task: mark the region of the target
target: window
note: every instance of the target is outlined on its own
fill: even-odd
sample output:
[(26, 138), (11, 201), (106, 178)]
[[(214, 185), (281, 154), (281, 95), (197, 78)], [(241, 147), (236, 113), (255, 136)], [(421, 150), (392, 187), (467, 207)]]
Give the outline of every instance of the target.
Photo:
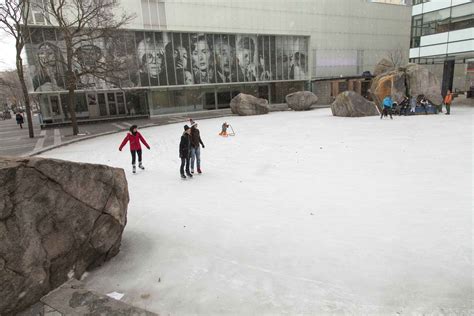
[(452, 6), (451, 17), (450, 31), (456, 30), (469, 28), (474, 26), (474, 2), (473, 2), (453, 7)]
[(439, 33), (450, 31), (449, 30), (451, 8), (447, 8), (445, 9), (424, 14), (423, 13), (422, 36), (424, 36)]
[(420, 46), (420, 38), (422, 34), (422, 29), (423, 17), (422, 15), (412, 16), (411, 42), (410, 47), (415, 48)]

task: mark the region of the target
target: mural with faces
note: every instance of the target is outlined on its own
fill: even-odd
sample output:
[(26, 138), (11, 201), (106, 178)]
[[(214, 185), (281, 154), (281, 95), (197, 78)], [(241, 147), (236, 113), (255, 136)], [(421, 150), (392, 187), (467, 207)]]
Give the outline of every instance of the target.
[[(302, 80), (307, 79), (308, 38), (300, 36), (283, 36), (261, 35), (154, 32), (137, 31), (132, 32), (124, 31), (106, 40), (84, 41), (75, 49), (76, 72), (99, 67), (108, 67), (102, 76), (89, 75), (81, 78), (77, 88), (86, 90), (101, 88), (162, 86), (171, 85), (184, 85), (281, 80)], [(33, 32), (31, 42), (27, 44), (27, 54), (34, 91), (56, 91), (65, 89), (64, 44), (53, 29), (41, 29)]]

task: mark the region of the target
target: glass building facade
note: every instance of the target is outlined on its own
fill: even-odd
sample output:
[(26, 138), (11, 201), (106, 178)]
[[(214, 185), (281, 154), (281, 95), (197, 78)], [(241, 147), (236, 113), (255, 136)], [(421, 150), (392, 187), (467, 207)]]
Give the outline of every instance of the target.
[[(82, 75), (78, 77), (76, 100), (76, 109), (79, 118), (94, 118), (104, 116), (156, 114), (184, 111), (205, 110), (229, 107), (230, 100), (241, 91), (267, 99), (271, 102), (284, 102), (284, 94), (304, 88), (303, 82), (308, 80), (308, 52), (309, 38), (304, 36), (289, 36), (234, 34), (217, 34), (137, 31), (124, 31), (117, 35), (104, 40), (81, 39), (74, 52), (76, 73), (87, 73), (87, 69), (94, 69), (98, 67), (112, 67), (103, 71), (100, 75)], [(26, 47), (33, 90), (40, 100), (45, 123), (69, 119), (66, 109), (65, 56), (65, 45), (59, 33), (53, 27), (39, 27), (32, 30), (29, 42)]]

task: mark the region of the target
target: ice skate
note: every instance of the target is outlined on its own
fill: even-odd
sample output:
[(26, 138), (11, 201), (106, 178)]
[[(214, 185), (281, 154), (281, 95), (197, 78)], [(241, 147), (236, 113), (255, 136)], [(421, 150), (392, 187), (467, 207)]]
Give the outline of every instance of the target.
[(139, 168), (143, 170), (145, 170), (145, 168), (141, 162), (139, 164)]
[(133, 174), (137, 173), (136, 172), (136, 167), (137, 166), (133, 165), (132, 170)]

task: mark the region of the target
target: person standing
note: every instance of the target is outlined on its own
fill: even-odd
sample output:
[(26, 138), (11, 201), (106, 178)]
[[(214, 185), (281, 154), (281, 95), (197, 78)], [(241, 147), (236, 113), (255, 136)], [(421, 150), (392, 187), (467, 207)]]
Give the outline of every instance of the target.
[(139, 168), (143, 170), (145, 169), (142, 163), (142, 154), (141, 143), (143, 143), (150, 151), (150, 147), (142, 135), (137, 130), (137, 125), (132, 125), (130, 128), (130, 132), (126, 135), (119, 148), (120, 152), (126, 144), (130, 141), (130, 148), (132, 159), (132, 171), (135, 175), (136, 171), (136, 156), (138, 156)]
[(19, 112), (17, 112), (16, 117), (16, 121), (18, 125), (19, 125), (21, 129), (23, 129), (24, 119), (23, 115)]
[(392, 111), (393, 103), (392, 99), (390, 95), (389, 95), (384, 98), (382, 104), (383, 106), (383, 110), (380, 119), (384, 118), (383, 117), (383, 116), (387, 116), (389, 114), (391, 119), (393, 119), (392, 115)]
[(205, 146), (200, 136), (200, 132), (198, 128), (197, 127), (198, 125), (195, 121), (191, 126), (191, 173), (194, 173), (194, 164), (196, 160), (196, 165), (197, 171), (200, 175), (202, 172), (201, 170), (200, 149), (201, 144), (204, 149), (206, 147)]
[[(191, 148), (191, 130), (189, 126), (185, 124), (184, 129), (184, 133), (182, 134), (179, 146), (179, 155), (181, 159), (181, 163), (180, 170), (181, 178), (186, 179), (186, 175), (190, 177), (191, 178), (193, 177), (189, 169), (190, 158)], [(186, 174), (185, 176), (185, 172), (186, 170)]]
[(451, 90), (448, 90), (446, 95), (444, 99), (444, 103), (446, 108), (446, 115), (450, 115), (450, 109), (453, 97)]

